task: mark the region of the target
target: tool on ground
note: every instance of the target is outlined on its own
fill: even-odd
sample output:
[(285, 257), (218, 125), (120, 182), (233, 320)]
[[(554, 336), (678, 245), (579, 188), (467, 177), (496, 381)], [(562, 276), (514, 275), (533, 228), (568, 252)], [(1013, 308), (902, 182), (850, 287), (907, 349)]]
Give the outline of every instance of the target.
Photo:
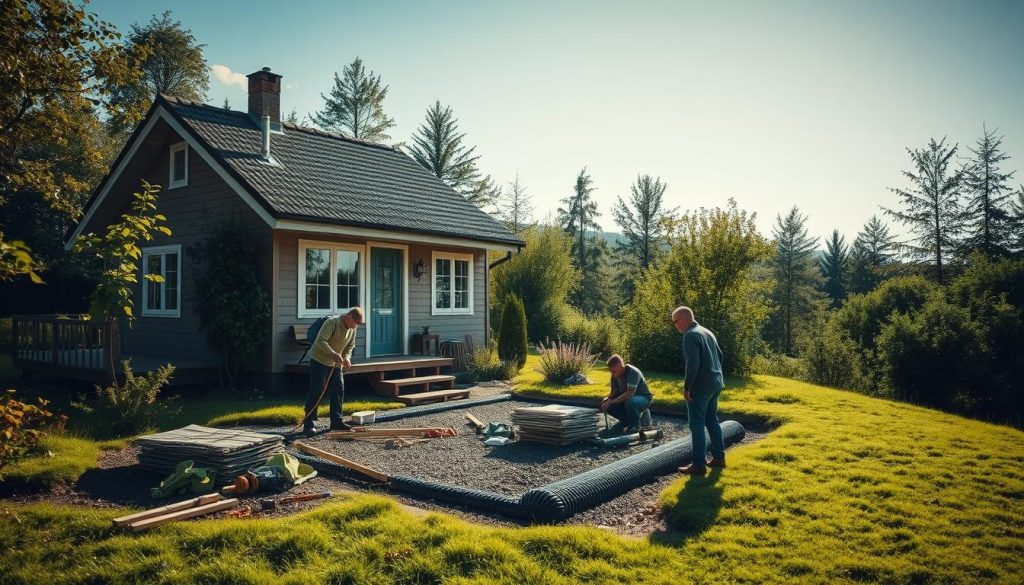
[(356, 427), (351, 430), (330, 432), (325, 435), (327, 439), (346, 440), (389, 437), (436, 438), (452, 436), (457, 436), (458, 432), (455, 428), (435, 427), (397, 428), (390, 429), (376, 428)]
[(625, 446), (634, 444), (663, 438), (663, 432), (657, 428), (653, 428), (639, 431), (635, 433), (606, 438), (594, 437), (591, 441), (596, 445), (607, 447), (612, 447)]
[(114, 525), (120, 527), (139, 521), (146, 519), (216, 502), (223, 499), (222, 494), (215, 493), (204, 495), (180, 502), (163, 506), (116, 518), (112, 521)]
[(606, 412), (604, 413), (605, 431), (609, 430), (610, 426), (609, 427), (608, 413)]
[(305, 422), (310, 415), (316, 413), (320, 404), (324, 397), (328, 388), (334, 372), (337, 367), (337, 364), (332, 364), (327, 376), (326, 377), (325, 382), (319, 396), (311, 409), (307, 410), (304, 414), (298, 425), (290, 429), (289, 433), (293, 433), (299, 430), (304, 426)]
[(194, 499), (128, 516), (115, 519), (115, 525), (123, 526), (137, 532), (149, 529), (167, 523), (205, 515), (236, 507), (240, 501), (236, 499), (221, 499), (220, 494), (210, 494)]
[(415, 439), (408, 439), (399, 437), (397, 438), (387, 439), (384, 443), (385, 448), (392, 449), (396, 449), (411, 446), (418, 443), (428, 442), (432, 439), (427, 438)]
[(317, 475), (316, 470), (287, 453), (281, 453), (273, 456), (262, 465), (249, 470), (235, 478), (233, 493), (238, 494), (254, 493), (262, 491), (280, 491), (305, 482)]
[(261, 507), (263, 512), (273, 511), (279, 506), (292, 503), (316, 500), (332, 497), (332, 492), (328, 491), (314, 493), (283, 497), (275, 499), (267, 498), (261, 500)]
[(485, 426), (483, 422), (481, 421), (470, 412), (465, 413), (465, 417), (473, 427), (476, 434), (481, 434)]
[(295, 442), (293, 447), (303, 452), (342, 466), (380, 482), (385, 483), (389, 480), (388, 476), (383, 473), (355, 462), (343, 458), (334, 454), (311, 446), (300, 442)]

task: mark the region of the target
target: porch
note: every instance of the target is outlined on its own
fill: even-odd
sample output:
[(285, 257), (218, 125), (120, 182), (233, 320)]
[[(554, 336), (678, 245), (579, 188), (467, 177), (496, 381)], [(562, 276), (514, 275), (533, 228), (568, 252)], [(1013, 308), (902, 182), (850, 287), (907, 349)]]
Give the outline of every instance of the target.
[[(433, 356), (417, 356), (404, 355), (376, 357), (354, 361), (351, 367), (344, 375), (366, 375), (375, 392), (408, 405), (413, 405), (426, 402), (444, 401), (469, 397), (467, 390), (454, 389), (455, 376), (442, 373), (442, 368), (452, 370), (454, 362), (453, 357)], [(293, 374), (308, 375), (309, 369), (308, 363), (287, 365), (286, 372)], [(413, 393), (401, 394), (406, 389), (413, 389)]]

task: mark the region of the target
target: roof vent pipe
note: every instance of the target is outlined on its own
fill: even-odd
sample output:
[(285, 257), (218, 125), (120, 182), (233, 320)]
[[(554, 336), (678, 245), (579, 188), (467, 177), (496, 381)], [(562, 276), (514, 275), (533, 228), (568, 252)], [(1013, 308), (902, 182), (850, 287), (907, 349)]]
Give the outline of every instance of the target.
[(267, 161), (271, 160), (270, 146), (271, 134), (271, 117), (268, 115), (264, 115), (262, 119), (262, 158)]

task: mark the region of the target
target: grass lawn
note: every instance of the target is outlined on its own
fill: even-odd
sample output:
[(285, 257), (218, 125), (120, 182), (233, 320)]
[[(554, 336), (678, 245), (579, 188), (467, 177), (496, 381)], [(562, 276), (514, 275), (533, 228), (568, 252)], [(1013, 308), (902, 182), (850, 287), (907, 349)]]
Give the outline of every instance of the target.
[[(131, 582), (362, 583), (480, 583), (785, 582), (881, 582), (892, 583), (1019, 582), (1024, 567), (1024, 433), (939, 412), (779, 378), (759, 376), (731, 387), (721, 401), (724, 414), (769, 420), (779, 426), (763, 440), (731, 450), (728, 469), (710, 478), (679, 479), (661, 494), (660, 503), (677, 533), (630, 541), (599, 530), (576, 527), (490, 528), (435, 514), (416, 516), (399, 508), (392, 500), (374, 496), (343, 498), (300, 516), (271, 520), (210, 520), (169, 525), (142, 536), (115, 534), (108, 521), (120, 512), (19, 504), (5, 506), (20, 519), (0, 518), (0, 572), (5, 582), (85, 583), (118, 580)], [(581, 397), (601, 397), (604, 393), (607, 372), (593, 372), (597, 384), (568, 389), (546, 385), (532, 370), (537, 357), (531, 357), (516, 390)], [(657, 402), (681, 406), (678, 377), (650, 375)]]

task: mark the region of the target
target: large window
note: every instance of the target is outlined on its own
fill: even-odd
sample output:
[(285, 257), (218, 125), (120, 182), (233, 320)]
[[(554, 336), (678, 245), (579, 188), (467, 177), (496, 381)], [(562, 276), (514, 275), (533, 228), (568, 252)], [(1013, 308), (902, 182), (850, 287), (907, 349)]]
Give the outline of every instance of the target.
[(170, 146), (169, 188), (174, 188), (187, 186), (188, 182), (188, 150), (185, 142), (181, 142)]
[(361, 270), (363, 247), (342, 244), (301, 241), (299, 248), (299, 264), (298, 317), (302, 318), (319, 316), (342, 312), (357, 305), (362, 305), (362, 279)]
[(143, 293), (142, 297), (142, 316), (180, 317), (180, 301), (181, 245), (176, 245), (159, 247), (143, 248), (142, 255), (142, 264), (145, 275), (156, 275), (162, 277), (162, 282), (155, 282), (146, 279), (142, 280)]
[(433, 260), (434, 276), (432, 282), (432, 314), (473, 314), (473, 259), (472, 255), (440, 253), (433, 253)]

